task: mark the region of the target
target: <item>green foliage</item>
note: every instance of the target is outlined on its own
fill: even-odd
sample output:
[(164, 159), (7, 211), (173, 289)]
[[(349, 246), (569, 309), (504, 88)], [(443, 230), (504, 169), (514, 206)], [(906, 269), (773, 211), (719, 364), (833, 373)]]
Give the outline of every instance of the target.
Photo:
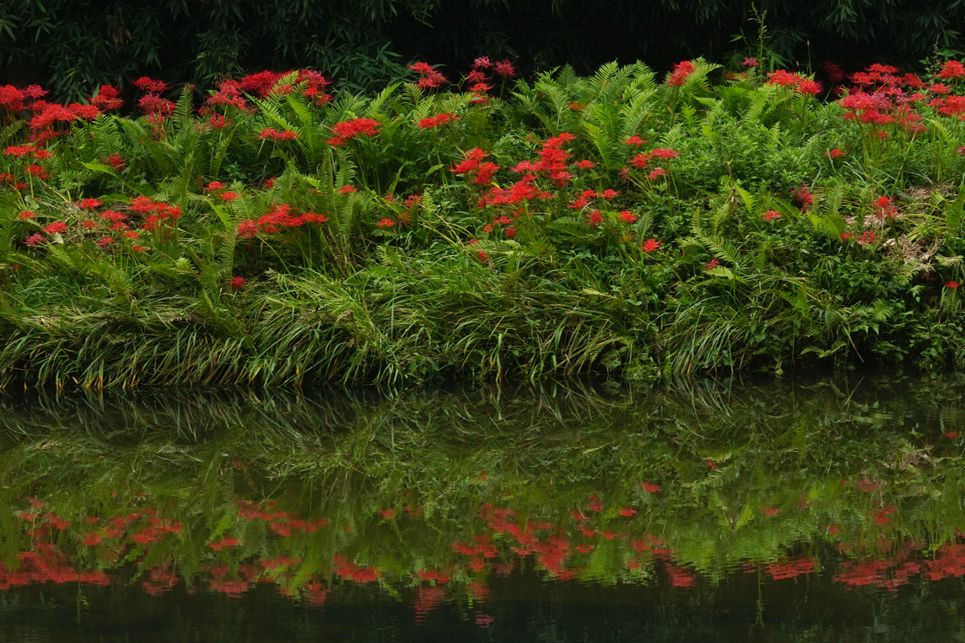
[[(934, 371), (965, 366), (965, 329), (959, 290), (949, 284), (965, 282), (963, 230), (965, 121), (920, 103), (921, 128), (844, 120), (842, 107), (748, 75), (712, 83), (715, 66), (698, 59), (684, 83), (661, 83), (647, 66), (607, 64), (583, 78), (568, 68), (502, 87), (485, 98), (394, 83), (374, 96), (341, 92), (331, 100), (316, 100), (294, 73), (276, 79), (274, 89), (246, 99), (246, 108), (217, 106), (221, 126), (194, 112), (196, 92), (183, 90), (169, 118), (104, 115), (76, 123), (51, 142), (39, 177), (29, 153), (0, 156), (0, 171), (13, 176), (0, 187), (0, 385), (105, 388), (169, 383), (295, 386), (317, 381), (393, 385), (463, 379), (496, 381), (599, 374), (648, 379), (664, 374), (876, 365)], [(454, 169), (474, 147), (499, 166), (485, 181)], [(377, 133), (337, 140), (336, 124), (376, 122)], [(14, 146), (29, 134), (13, 113), (2, 141)], [(436, 128), (419, 124), (440, 114), (451, 120)]]

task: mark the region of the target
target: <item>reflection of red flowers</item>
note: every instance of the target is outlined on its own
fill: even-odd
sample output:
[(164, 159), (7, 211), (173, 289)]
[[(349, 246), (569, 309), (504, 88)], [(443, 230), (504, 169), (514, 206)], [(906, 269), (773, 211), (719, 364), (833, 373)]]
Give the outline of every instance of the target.
[(641, 482), (641, 488), (646, 492), (650, 494), (654, 494), (659, 493), (662, 489), (661, 485), (649, 481)]
[(777, 516), (780, 512), (779, 508), (768, 506), (764, 506), (761, 511), (764, 516), (769, 517), (773, 517)]
[(631, 517), (637, 514), (637, 510), (631, 507), (622, 507), (618, 509), (618, 515), (625, 517)]
[(225, 549), (238, 547), (241, 543), (237, 538), (228, 536), (213, 542), (209, 543), (208, 546), (212, 551), (220, 551)]

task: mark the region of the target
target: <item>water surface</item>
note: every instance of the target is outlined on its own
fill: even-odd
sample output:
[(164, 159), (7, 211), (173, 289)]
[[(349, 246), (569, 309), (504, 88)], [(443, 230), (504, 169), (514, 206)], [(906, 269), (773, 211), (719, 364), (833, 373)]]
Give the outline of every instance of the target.
[(965, 515), (962, 504), (965, 379), (950, 377), (925, 380), (862, 379), (768, 384), (680, 385), (654, 392), (585, 387), (424, 394), (279, 396), (154, 392), (131, 398), (45, 397), (0, 400), (0, 609), (0, 641), (374, 641), (965, 640)]

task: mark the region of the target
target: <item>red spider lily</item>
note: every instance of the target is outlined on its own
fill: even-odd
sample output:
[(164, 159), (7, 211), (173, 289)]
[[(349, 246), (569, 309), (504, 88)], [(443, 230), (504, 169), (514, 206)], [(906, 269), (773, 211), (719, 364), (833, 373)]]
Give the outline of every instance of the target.
[(764, 221), (773, 221), (780, 218), (781, 216), (779, 212), (775, 210), (769, 210), (764, 212), (761, 216)]
[(235, 290), (242, 289), (246, 285), (247, 281), (243, 276), (234, 276), (230, 281), (230, 287)]
[(944, 79), (948, 79), (965, 78), (965, 64), (956, 60), (947, 60), (937, 75), (937, 77)]
[(138, 105), (145, 114), (163, 117), (170, 115), (175, 110), (175, 105), (172, 101), (163, 98), (155, 94), (147, 94), (139, 98)]
[(689, 61), (681, 61), (676, 64), (673, 69), (667, 80), (667, 85), (676, 87), (683, 86), (686, 82), (687, 78), (697, 69), (693, 62)]
[[(713, 257), (705, 266), (705, 270), (710, 271), (719, 266), (719, 260)], [(713, 462), (708, 460), (707, 462)]]
[(270, 127), (264, 129), (259, 132), (259, 138), (263, 140), (288, 141), (297, 139), (299, 136), (297, 132), (289, 130), (277, 130), (274, 128)]
[(357, 118), (337, 123), (331, 128), (334, 136), (328, 139), (329, 143), (336, 146), (341, 145), (350, 140), (360, 136), (370, 137), (378, 134), (379, 122), (373, 119), (367, 118)]
[(104, 158), (105, 163), (113, 167), (118, 172), (125, 170), (126, 164), (122, 156), (118, 153), (113, 153)]
[(880, 220), (887, 218), (891, 219), (897, 216), (897, 209), (893, 204), (891, 199), (885, 195), (875, 200), (874, 205), (875, 216)]
[(167, 90), (169, 87), (167, 83), (160, 80), (156, 80), (146, 76), (141, 76), (133, 81), (133, 84), (139, 89), (145, 92), (156, 93), (161, 93)]
[(409, 65), (409, 69), (415, 71), (420, 75), (420, 79), (416, 83), (420, 89), (434, 89), (445, 85), (448, 81), (444, 74), (435, 69), (429, 64), (425, 62), (419, 62)]
[(384, 229), (390, 229), (394, 227), (396, 223), (395, 220), (388, 217), (382, 217), (377, 223), (377, 227)]
[(76, 203), (77, 207), (83, 210), (94, 210), (102, 206), (103, 204), (101, 201), (95, 198), (84, 198)]
[(871, 230), (864, 230), (858, 238), (858, 243), (861, 245), (869, 245), (875, 243), (877, 237), (875, 233)]
[(742, 62), (743, 66), (751, 68), (755, 68), (759, 66), (759, 60), (755, 57), (745, 57)]
[(445, 112), (433, 116), (422, 118), (417, 123), (418, 128), (426, 129), (437, 128), (458, 120), (458, 116), (450, 112)]
[(36, 215), (35, 213), (29, 210), (24, 210), (19, 212), (17, 216), (18, 220), (32, 220)]
[(801, 211), (807, 211), (813, 204), (813, 196), (808, 187), (806, 186), (802, 186), (792, 191), (793, 199)]
[(90, 100), (91, 104), (102, 110), (114, 110), (119, 109), (123, 106), (123, 102), (120, 98), (120, 91), (115, 87), (111, 85), (101, 85), (96, 94)]
[(593, 161), (586, 159), (582, 159), (575, 164), (580, 169), (588, 170), (593, 168), (597, 165)]
[(650, 181), (654, 181), (662, 177), (667, 175), (667, 170), (658, 166), (648, 173), (648, 178)]
[(651, 253), (657, 250), (662, 246), (662, 242), (656, 240), (656, 239), (651, 238), (646, 240), (645, 240), (642, 246), (642, 250), (646, 253)]
[(651, 482), (647, 481), (643, 481), (640, 485), (645, 492), (649, 494), (655, 494), (661, 492), (662, 486), (656, 483)]
[(618, 509), (618, 515), (622, 517), (631, 517), (637, 514), (637, 510), (631, 507), (622, 507)]
[(595, 227), (600, 225), (604, 222), (604, 218), (600, 210), (595, 209), (587, 214), (587, 223), (591, 226)]
[(627, 210), (623, 210), (618, 213), (618, 217), (620, 221), (626, 224), (632, 224), (636, 222), (637, 216), (633, 214)]
[(960, 287), (960, 283), (954, 280), (948, 280), (944, 285), (945, 288), (951, 290), (956, 290)]
[(647, 142), (638, 135), (633, 135), (629, 137), (623, 142), (628, 146), (637, 147), (644, 145)]
[(51, 235), (61, 233), (66, 233), (68, 230), (68, 226), (65, 222), (61, 221), (56, 221), (49, 224), (43, 228), (44, 232)]
[(359, 192), (355, 186), (351, 185), (345, 185), (340, 187), (338, 191), (341, 194), (346, 195)]
[(828, 151), (828, 156), (832, 159), (837, 159), (846, 155), (845, 151), (840, 148), (835, 147)]
[(516, 71), (512, 63), (508, 60), (503, 60), (495, 63), (494, 62), (493, 69), (496, 74), (504, 78), (512, 78), (516, 76)]
[(650, 153), (651, 157), (666, 160), (676, 158), (680, 155), (677, 151), (669, 148), (654, 148)]

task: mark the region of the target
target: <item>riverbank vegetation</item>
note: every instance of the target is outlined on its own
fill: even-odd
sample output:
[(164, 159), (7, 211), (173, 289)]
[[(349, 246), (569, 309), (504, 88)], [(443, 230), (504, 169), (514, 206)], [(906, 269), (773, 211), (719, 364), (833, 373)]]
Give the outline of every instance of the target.
[(584, 78), (565, 68), (520, 81), (511, 62), (479, 58), (463, 76), (422, 62), (411, 66), (412, 78), (371, 96), (341, 92), (317, 71), (259, 72), (206, 90), (140, 77), (136, 113), (127, 113), (117, 89), (101, 85), (85, 103), (49, 103), (41, 87), (0, 86), (0, 385), (106, 388), (155, 384), (299, 386), (306, 382), (404, 384), (598, 374), (649, 380), (662, 375), (871, 365), (932, 371), (965, 367), (965, 330), (959, 285), (965, 278), (962, 214), (965, 203), (965, 65), (938, 61), (924, 77), (879, 64), (847, 77), (839, 68), (824, 70), (834, 86), (788, 70), (765, 71), (753, 57), (731, 71), (700, 59), (680, 62), (663, 78), (643, 64), (608, 64)]

